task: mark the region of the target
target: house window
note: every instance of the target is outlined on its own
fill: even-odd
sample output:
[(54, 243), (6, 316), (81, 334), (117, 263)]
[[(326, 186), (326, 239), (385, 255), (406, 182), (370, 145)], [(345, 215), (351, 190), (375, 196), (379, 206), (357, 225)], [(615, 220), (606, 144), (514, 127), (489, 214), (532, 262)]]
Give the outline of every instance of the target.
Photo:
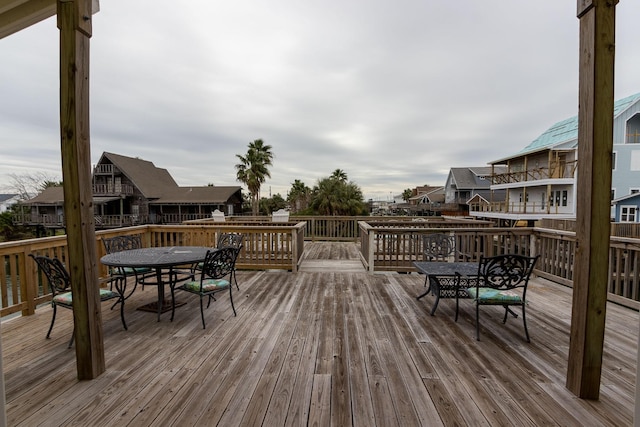
[(567, 206), (568, 202), (568, 191), (566, 190), (557, 190), (555, 191), (551, 191), (550, 193), (549, 202), (549, 206)]
[(620, 222), (636, 222), (637, 216), (637, 212), (638, 208), (635, 206), (621, 206)]
[(630, 190), (630, 194), (636, 194), (640, 192), (640, 189), (638, 188), (631, 188)]
[(611, 200), (614, 200), (615, 198), (615, 189), (612, 189), (611, 192)]
[(615, 152), (612, 152), (612, 170), (616, 170), (617, 160), (617, 152), (613, 151)]
[(633, 117), (628, 120), (626, 126), (626, 144), (636, 144), (640, 143), (640, 114), (636, 113)]
[(630, 170), (633, 171), (640, 171), (640, 150), (635, 150), (631, 152), (630, 161)]

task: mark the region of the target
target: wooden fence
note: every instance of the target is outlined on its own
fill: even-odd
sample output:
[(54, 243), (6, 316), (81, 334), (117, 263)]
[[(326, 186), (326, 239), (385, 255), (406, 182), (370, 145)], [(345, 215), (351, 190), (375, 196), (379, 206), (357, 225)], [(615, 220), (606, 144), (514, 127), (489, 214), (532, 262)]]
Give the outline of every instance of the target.
[[(540, 256), (535, 272), (539, 276), (572, 287), (576, 244), (575, 232), (540, 228), (494, 228), (481, 223), (479, 227), (470, 227), (469, 221), (400, 221), (396, 220), (376, 220), (370, 222), (359, 221), (357, 230), (362, 262), (370, 272), (389, 271), (406, 272), (415, 271), (411, 262), (422, 259), (422, 238), (425, 234), (439, 232), (454, 235), (456, 243), (456, 259), (475, 262), (481, 255), (494, 255), (509, 252)], [(239, 232), (245, 235), (244, 246), (238, 260), (238, 269), (282, 269), (297, 272), (304, 249), (305, 230), (309, 227), (307, 222), (274, 224), (249, 221), (245, 224), (232, 222), (180, 225), (148, 225), (96, 232), (97, 254), (98, 258), (105, 254), (101, 239), (117, 235), (132, 234), (140, 235), (145, 246), (181, 246), (185, 245), (214, 246), (221, 232)], [(63, 261), (67, 259), (66, 235), (0, 244), (0, 317), (20, 312), (24, 315), (33, 314), (36, 306), (51, 299), (44, 279), (39, 273), (35, 264), (27, 256), (32, 253), (58, 257)], [(640, 310), (640, 239), (612, 237), (610, 247), (609, 300)], [(340, 229), (347, 235), (352, 232), (350, 226), (338, 225), (340, 221), (329, 218), (318, 228), (322, 239), (337, 239), (340, 233), (327, 231)], [(108, 270), (97, 261), (100, 277), (106, 277)]]
[[(160, 225), (140, 226), (96, 232), (97, 256), (96, 264), (99, 269), (99, 276), (104, 279), (108, 273), (106, 268), (98, 261), (106, 253), (101, 239), (121, 235), (139, 235), (145, 247), (168, 246), (215, 246), (219, 235), (224, 232), (238, 232), (244, 235), (243, 247), (237, 261), (237, 269), (276, 269), (297, 271), (304, 249), (304, 223), (297, 224), (265, 225), (258, 224), (250, 225), (223, 224), (219, 225), (164, 226)], [(64, 263), (68, 257), (66, 236), (51, 237), (4, 243), (0, 243), (0, 317), (20, 312), (24, 315), (33, 314), (37, 305), (47, 302), (51, 298), (46, 279), (38, 270), (36, 264), (28, 258), (29, 254), (57, 257)]]
[[(476, 262), (481, 255), (490, 256), (506, 253), (517, 253), (530, 256), (540, 255), (535, 271), (536, 275), (567, 286), (573, 286), (573, 280), (576, 244), (575, 232), (540, 228), (447, 228), (386, 227), (382, 225), (374, 226), (365, 222), (360, 222), (360, 252), (363, 263), (369, 272), (387, 271), (414, 272), (413, 261), (424, 261), (422, 241), (424, 235), (437, 232), (450, 234), (455, 237), (456, 245), (455, 259), (462, 261)], [(608, 296), (609, 300), (637, 310), (640, 308), (640, 240), (620, 237), (611, 237), (609, 256), (609, 265)]]

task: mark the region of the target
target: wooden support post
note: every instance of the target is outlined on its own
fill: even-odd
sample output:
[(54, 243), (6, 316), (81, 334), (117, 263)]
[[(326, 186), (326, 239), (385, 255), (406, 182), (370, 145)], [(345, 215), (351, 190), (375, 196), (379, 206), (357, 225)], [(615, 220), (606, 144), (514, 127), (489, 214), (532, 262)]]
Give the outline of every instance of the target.
[(573, 303), (567, 379), (567, 388), (579, 397), (589, 399), (599, 399), (607, 294), (610, 229), (610, 199), (613, 132), (615, 6), (618, 0), (578, 0), (578, 16), (580, 20), (580, 41), (578, 154), (576, 256), (574, 271)]
[(94, 379), (105, 371), (104, 353), (96, 258), (96, 244), (92, 197), (89, 118), (89, 40), (91, 33), (92, 0), (57, 0), (58, 26), (60, 33), (60, 97), (61, 142), (65, 216), (68, 242), (68, 258), (65, 262), (70, 273), (73, 296), (73, 307), (78, 380)]

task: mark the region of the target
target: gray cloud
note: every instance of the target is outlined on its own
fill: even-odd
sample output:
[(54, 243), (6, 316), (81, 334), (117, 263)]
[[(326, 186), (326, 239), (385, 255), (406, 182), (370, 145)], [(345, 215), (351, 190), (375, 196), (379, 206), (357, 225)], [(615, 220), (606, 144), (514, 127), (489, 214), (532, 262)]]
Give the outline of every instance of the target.
[[(385, 198), (415, 185), (442, 185), (451, 166), (480, 166), (518, 151), (555, 122), (577, 114), (579, 20), (575, 17), (575, 2), (542, 1), (531, 7), (520, 1), (371, 1), (251, 2), (244, 0), (224, 3), (193, 0), (180, 5), (164, 0), (150, 1), (114, 0), (101, 3), (101, 10), (94, 18), (91, 45), (91, 106), (92, 156), (94, 163), (103, 151), (144, 158), (169, 171), (181, 185), (235, 185), (236, 154), (244, 154), (249, 142), (260, 137), (273, 147), (274, 165), (264, 190), (285, 195), (295, 178), (311, 186), (338, 167), (362, 187), (366, 198)], [(3, 66), (0, 70), (0, 137), (0, 175), (38, 170), (60, 174), (58, 115), (58, 31), (52, 18), (0, 41)], [(635, 45), (635, 20), (640, 14), (639, 2), (621, 2), (617, 7), (616, 98), (639, 92), (637, 73), (640, 57)]]

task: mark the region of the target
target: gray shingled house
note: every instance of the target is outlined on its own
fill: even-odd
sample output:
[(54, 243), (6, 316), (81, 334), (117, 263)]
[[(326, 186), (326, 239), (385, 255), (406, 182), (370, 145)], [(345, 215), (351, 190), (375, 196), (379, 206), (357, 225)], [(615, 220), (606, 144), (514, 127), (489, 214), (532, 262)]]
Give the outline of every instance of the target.
[[(104, 152), (93, 170), (93, 198), (96, 228), (107, 228), (149, 223), (162, 223), (173, 224), (188, 220), (210, 217), (212, 212), (217, 209), (228, 215), (241, 212), (242, 202), (241, 186), (198, 186), (180, 187), (166, 169), (158, 168), (150, 161)], [(63, 212), (63, 203), (64, 199), (62, 187), (50, 187), (35, 197), (21, 204), (30, 208), (30, 214), (20, 222), (49, 227), (62, 227), (64, 223)]]
[(479, 197), (488, 201), (503, 201), (505, 197), (505, 190), (494, 191), (490, 190), (492, 171), (492, 167), (463, 167), (451, 168), (445, 184), (445, 203), (449, 204), (454, 203), (458, 204), (461, 211), (468, 215), (468, 206), (471, 200)]

